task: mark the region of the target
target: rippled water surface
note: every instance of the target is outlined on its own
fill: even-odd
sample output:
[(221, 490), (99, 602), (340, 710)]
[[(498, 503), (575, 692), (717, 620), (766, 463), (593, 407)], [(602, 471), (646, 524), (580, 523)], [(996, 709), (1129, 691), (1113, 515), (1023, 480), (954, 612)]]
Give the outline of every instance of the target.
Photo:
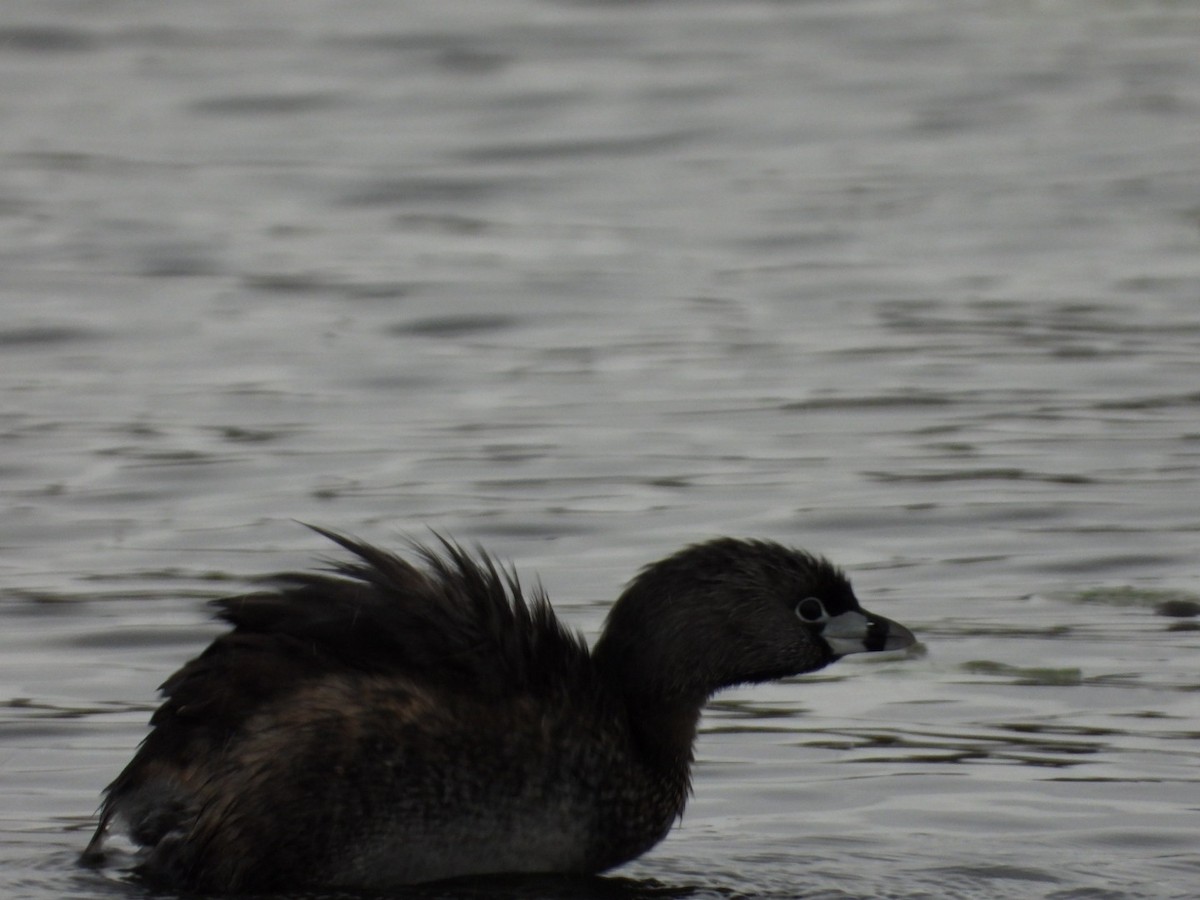
[(0, 793), (0, 894), (6, 898), (143, 897), (119, 871), (77, 868), (99, 794), (142, 738), (157, 684), (215, 633), (202, 604), (258, 574), (306, 564), (329, 549), (295, 520), (317, 522), (391, 545), (430, 526), (482, 544), (544, 582), (566, 620), (593, 636), (619, 586), (641, 565), (691, 541), (721, 533), (770, 537), (826, 553), (850, 571), (864, 604), (917, 630), (922, 650), (903, 659), (847, 661), (814, 676), (721, 694), (704, 720), (694, 802), (670, 839), (611, 879), (572, 885), (476, 887), (487, 896), (1178, 899), (1200, 894), (1200, 581), (1200, 7), (1152, 0), (699, 2), (212, 0), (6, 0), (0, 23)]

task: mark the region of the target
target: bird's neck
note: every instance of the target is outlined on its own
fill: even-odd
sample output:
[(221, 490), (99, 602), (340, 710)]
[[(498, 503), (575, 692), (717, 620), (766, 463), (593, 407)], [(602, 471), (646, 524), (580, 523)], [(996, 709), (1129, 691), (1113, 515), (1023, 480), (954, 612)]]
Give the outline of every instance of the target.
[(679, 783), (685, 795), (690, 782), (690, 771), (694, 756), (694, 747), (702, 704), (659, 703), (655, 698), (632, 697), (625, 701), (629, 713), (631, 729), (643, 756), (663, 777)]
[(661, 673), (652, 662), (630, 658), (626, 653), (610, 653), (602, 640), (596, 647), (595, 662), (605, 683), (612, 692), (627, 720), (638, 757), (654, 770), (656, 777), (677, 782), (682, 786), (682, 794), (686, 795), (699, 719), (708, 695), (696, 691), (684, 692), (662, 681)]

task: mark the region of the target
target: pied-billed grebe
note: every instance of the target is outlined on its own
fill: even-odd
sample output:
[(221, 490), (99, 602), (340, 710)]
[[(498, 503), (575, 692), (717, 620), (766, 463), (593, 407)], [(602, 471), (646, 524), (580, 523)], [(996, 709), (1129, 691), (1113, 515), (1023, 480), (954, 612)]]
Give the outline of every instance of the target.
[(705, 701), (720, 688), (814, 671), (850, 653), (902, 649), (915, 641), (906, 628), (861, 609), (846, 578), (825, 560), (774, 543), (723, 538), (689, 547), (642, 570), (615, 603), (594, 650), (560, 623), (540, 589), (526, 599), (514, 573), (443, 539), (439, 551), (416, 545), (423, 567), (354, 539), (321, 531), (355, 556), (327, 573), (283, 575), (274, 589), (216, 601), (220, 616), (234, 626), (164, 683), (162, 704), (138, 753), (107, 790), (97, 831), (85, 854), (97, 859), (109, 823), (119, 818), (145, 850), (142, 873), (154, 885), (223, 893), (329, 887), (375, 889), (473, 874), (598, 872), (632, 859), (659, 842), (685, 807), (698, 720)]

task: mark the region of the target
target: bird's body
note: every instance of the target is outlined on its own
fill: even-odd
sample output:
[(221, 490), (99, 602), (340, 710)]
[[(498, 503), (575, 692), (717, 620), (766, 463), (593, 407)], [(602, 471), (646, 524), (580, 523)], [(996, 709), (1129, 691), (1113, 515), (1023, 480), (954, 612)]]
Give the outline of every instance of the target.
[(527, 600), (513, 574), (446, 541), (439, 553), (419, 547), (424, 567), (344, 537), (327, 534), (357, 557), (329, 574), (286, 575), (276, 589), (218, 601), (221, 616), (234, 626), (163, 684), (164, 700), (137, 755), (109, 788), (89, 854), (98, 854), (108, 825), (119, 817), (145, 851), (143, 873), (153, 884), (218, 893), (317, 887), (381, 888), (473, 874), (599, 872), (638, 856), (663, 838), (687, 802), (694, 736), (702, 704), (719, 687), (809, 671), (856, 650), (899, 649), (914, 640), (904, 628), (859, 610), (847, 581), (826, 562), (774, 544), (723, 539), (687, 549), (642, 571), (618, 601), (594, 650), (562, 626), (539, 590)]

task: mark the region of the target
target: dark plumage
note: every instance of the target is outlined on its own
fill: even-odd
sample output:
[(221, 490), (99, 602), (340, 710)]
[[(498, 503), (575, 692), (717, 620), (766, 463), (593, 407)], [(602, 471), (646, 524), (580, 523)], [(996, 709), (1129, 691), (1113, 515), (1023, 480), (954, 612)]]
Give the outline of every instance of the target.
[(847, 653), (904, 648), (915, 640), (905, 628), (861, 610), (844, 575), (822, 559), (772, 543), (723, 538), (690, 547), (642, 570), (616, 602), (594, 651), (560, 623), (540, 589), (526, 597), (514, 573), (443, 539), (439, 550), (415, 546), (424, 567), (344, 536), (320, 531), (354, 555), (327, 574), (288, 574), (274, 589), (216, 601), (219, 616), (234, 626), (165, 682), (151, 731), (126, 769), (110, 784), (87, 856), (98, 857), (107, 828), (118, 817), (145, 851), (142, 872), (154, 885), (227, 893), (322, 887), (377, 888), (465, 875), (511, 872), (596, 873), (638, 856), (663, 838), (687, 801), (694, 738), (701, 708), (712, 693), (732, 684), (770, 680), (820, 668)]

